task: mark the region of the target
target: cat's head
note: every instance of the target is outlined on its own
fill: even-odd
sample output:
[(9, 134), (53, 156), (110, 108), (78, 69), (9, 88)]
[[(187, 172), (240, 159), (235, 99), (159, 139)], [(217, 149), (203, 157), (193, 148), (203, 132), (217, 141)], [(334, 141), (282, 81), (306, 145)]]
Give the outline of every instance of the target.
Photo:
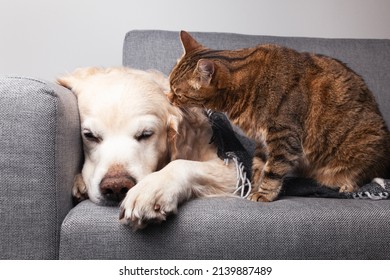
[(220, 110), (217, 103), (221, 101), (221, 96), (224, 86), (224, 81), (228, 77), (227, 69), (215, 58), (218, 51), (211, 50), (204, 47), (195, 40), (191, 35), (184, 31), (180, 31), (180, 37), (184, 51), (183, 55), (171, 72), (169, 78), (171, 91), (167, 96), (173, 104), (179, 106), (189, 106), (204, 107), (216, 110)]

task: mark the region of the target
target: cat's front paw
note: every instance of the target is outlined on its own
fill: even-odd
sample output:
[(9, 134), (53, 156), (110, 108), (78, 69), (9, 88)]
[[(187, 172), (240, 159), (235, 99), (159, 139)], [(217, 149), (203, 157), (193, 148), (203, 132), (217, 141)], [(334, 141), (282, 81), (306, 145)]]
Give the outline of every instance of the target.
[[(265, 185), (268, 187), (264, 188), (260, 187), (258, 190), (252, 193), (248, 196), (248, 200), (260, 202), (270, 202), (275, 200), (278, 198), (281, 187), (278, 182), (274, 181), (273, 180), (273, 184)], [(262, 186), (264, 186), (264, 182), (263, 181)]]
[(259, 202), (270, 202), (274, 200), (275, 199), (272, 195), (259, 192), (254, 192), (248, 196), (248, 200)]
[(264, 167), (264, 162), (259, 158), (254, 158), (252, 164), (252, 178), (253, 182), (257, 182), (261, 181), (262, 176)]
[(264, 177), (258, 182), (258, 186), (257, 191), (255, 191), (248, 196), (248, 199), (252, 201), (269, 202), (276, 200), (278, 198), (282, 185), (283, 181), (278, 179), (271, 178), (267, 177), (267, 172)]

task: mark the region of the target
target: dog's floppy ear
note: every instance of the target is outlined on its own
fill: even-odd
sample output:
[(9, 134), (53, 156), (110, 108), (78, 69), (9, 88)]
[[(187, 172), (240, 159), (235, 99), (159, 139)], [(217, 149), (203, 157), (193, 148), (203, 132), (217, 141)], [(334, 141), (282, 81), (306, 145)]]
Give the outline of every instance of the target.
[(161, 72), (157, 70), (151, 69), (149, 70), (147, 70), (147, 71), (155, 82), (158, 84), (161, 89), (165, 92), (169, 91), (169, 81), (165, 75)]
[(77, 81), (77, 79), (71, 74), (70, 74), (60, 77), (57, 78), (57, 83), (71, 90), (75, 85)]
[(57, 83), (69, 89), (74, 91), (76, 95), (78, 94), (77, 90), (75, 90), (84, 80), (90, 76), (102, 71), (104, 70), (102, 68), (94, 67), (87, 67), (85, 68), (79, 68), (75, 70), (71, 73), (58, 78), (57, 79)]

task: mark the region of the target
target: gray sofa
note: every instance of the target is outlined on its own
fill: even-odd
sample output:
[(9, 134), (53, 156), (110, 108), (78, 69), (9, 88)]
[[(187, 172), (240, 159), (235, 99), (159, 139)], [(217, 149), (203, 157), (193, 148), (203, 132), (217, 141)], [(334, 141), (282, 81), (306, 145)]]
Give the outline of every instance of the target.
[[(136, 232), (118, 222), (119, 208), (98, 206), (87, 200), (77, 205), (73, 205), (70, 191), (74, 175), (80, 170), (82, 159), (79, 122), (76, 99), (71, 92), (53, 83), (22, 77), (2, 77), (0, 84), (0, 259), (7, 259), (344, 259), (390, 259), (390, 199), (381, 201), (284, 196), (272, 203), (256, 203), (241, 199), (227, 198), (195, 199), (181, 206), (177, 215), (170, 218), (164, 223)], [(262, 43), (276, 43), (300, 50), (326, 54), (342, 60), (363, 76), (376, 96), (385, 119), (390, 125), (390, 40), (291, 38), (214, 33), (191, 33), (203, 44), (212, 48), (227, 49), (247, 47)], [(168, 74), (182, 51), (177, 32), (157, 31), (130, 31), (125, 38), (123, 52), (123, 65), (143, 69), (158, 69)]]

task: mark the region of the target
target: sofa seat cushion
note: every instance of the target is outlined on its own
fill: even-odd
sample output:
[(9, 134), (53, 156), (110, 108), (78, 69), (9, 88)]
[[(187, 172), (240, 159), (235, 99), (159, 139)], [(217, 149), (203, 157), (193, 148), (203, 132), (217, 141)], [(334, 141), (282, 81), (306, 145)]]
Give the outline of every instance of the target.
[(283, 197), (279, 200), (271, 203), (257, 203), (238, 198), (207, 198), (191, 200), (180, 207), (177, 215), (170, 217), (164, 224), (150, 226), (144, 230), (134, 232), (130, 227), (120, 224), (118, 220), (119, 211), (117, 207), (104, 207), (96, 205), (88, 200), (81, 203), (71, 210), (62, 226), (60, 246), (60, 259), (67, 259), (275, 259), (390, 259), (388, 247), (390, 243), (390, 236), (385, 233), (390, 231), (389, 217), (390, 213), (389, 201), (355, 200), (292, 197)]

